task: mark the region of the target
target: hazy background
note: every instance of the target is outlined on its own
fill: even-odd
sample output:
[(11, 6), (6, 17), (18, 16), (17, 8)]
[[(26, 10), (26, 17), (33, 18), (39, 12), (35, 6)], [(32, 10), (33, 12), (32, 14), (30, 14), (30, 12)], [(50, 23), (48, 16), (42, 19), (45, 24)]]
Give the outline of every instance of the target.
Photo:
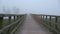
[[(14, 11), (15, 6), (16, 7), (20, 9), (19, 12), (16, 12), (20, 14), (23, 13), (28, 13), (41, 14), (49, 14), (60, 15), (60, 0), (0, 0), (0, 13), (17, 13), (15, 12)], [(6, 8), (4, 9), (8, 11), (6, 12), (4, 12), (3, 8)]]

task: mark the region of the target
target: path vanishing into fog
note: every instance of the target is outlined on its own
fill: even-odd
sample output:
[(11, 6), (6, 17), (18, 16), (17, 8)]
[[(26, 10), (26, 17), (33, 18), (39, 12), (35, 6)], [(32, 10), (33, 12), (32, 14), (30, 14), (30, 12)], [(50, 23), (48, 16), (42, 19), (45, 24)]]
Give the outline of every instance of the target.
[(53, 34), (50, 32), (45, 28), (41, 25), (37, 25), (39, 24), (29, 15), (27, 15), (26, 19), (23, 23), (21, 27), (20, 26), (15, 34)]

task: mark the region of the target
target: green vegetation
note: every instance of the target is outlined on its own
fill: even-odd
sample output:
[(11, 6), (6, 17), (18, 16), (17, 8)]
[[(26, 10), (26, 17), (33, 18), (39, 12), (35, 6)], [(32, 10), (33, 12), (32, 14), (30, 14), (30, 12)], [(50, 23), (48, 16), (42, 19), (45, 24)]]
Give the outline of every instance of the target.
[[(50, 18), (48, 18), (46, 19), (45, 17), (43, 23), (45, 23), (47, 26), (50, 26), (50, 29), (52, 29), (52, 30), (54, 29), (60, 32), (60, 17), (58, 17), (58, 19), (57, 19), (57, 23), (56, 23), (56, 18), (51, 18), (51, 21), (50, 21)], [(49, 28), (49, 27), (48, 27)], [(55, 33), (55, 32), (54, 32)]]
[(10, 22), (9, 19), (4, 19), (3, 22), (3, 27), (8, 25), (12, 23), (11, 22), (15, 21), (13, 20), (12, 18)]

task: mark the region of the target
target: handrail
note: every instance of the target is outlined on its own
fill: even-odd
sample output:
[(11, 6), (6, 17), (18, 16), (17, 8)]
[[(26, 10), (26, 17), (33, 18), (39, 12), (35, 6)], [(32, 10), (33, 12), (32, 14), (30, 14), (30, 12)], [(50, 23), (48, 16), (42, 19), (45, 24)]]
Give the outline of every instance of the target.
[(14, 34), (13, 33), (19, 26), (24, 20), (24, 18), (17, 26), (10, 34)]
[[(4, 26), (4, 27), (0, 25), (0, 34), (13, 34), (15, 30), (17, 29), (18, 26), (18, 24), (20, 25), (19, 23), (22, 23), (21, 21), (23, 21), (25, 19), (26, 16), (26, 14), (17, 15), (17, 14), (0, 14), (1, 17), (0, 17), (0, 20), (2, 20), (2, 21), (0, 21), (0, 22), (2, 22), (1, 24), (3, 23), (3, 17), (9, 17), (10, 22), (11, 21), (11, 16), (14, 16), (14, 20), (16, 21), (12, 22), (8, 25), (7, 26)], [(15, 16), (17, 17), (17, 20), (16, 20)], [(14, 30), (13, 33), (12, 30)], [(2, 18), (2, 19), (1, 19)], [(12, 32), (12, 33), (11, 32)]]
[[(34, 19), (37, 17), (35, 16), (40, 16), (42, 24), (47, 28), (50, 30), (48, 31), (51, 31), (56, 34), (60, 34), (60, 27), (59, 29), (60, 25), (59, 26), (60, 22), (59, 24), (58, 20), (60, 17), (59, 15), (51, 15), (39, 14), (31, 14)], [(56, 17), (54, 19), (51, 17)], [(54, 22), (51, 20), (56, 20)], [(48, 19), (48, 17), (49, 17), (49, 18)], [(53, 25), (52, 26), (52, 24), (53, 24)]]
[(60, 17), (59, 15), (53, 15), (41, 14), (33, 14), (31, 15), (40, 16), (51, 16), (56, 17), (54, 16)]
[(11, 16), (17, 16), (26, 15), (24, 14), (0, 14), (0, 18), (2, 15), (2, 17)]

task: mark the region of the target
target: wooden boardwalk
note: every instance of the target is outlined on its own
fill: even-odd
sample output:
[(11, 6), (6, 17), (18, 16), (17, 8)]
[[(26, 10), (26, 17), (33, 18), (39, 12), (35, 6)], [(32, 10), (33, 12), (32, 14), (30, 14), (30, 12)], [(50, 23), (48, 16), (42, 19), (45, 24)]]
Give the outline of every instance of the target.
[(34, 19), (29, 15), (27, 15), (26, 19), (21, 27), (20, 26), (15, 34), (52, 34), (52, 33), (48, 31), (48, 30), (43, 27), (39, 25), (38, 24), (35, 20), (34, 22)]

